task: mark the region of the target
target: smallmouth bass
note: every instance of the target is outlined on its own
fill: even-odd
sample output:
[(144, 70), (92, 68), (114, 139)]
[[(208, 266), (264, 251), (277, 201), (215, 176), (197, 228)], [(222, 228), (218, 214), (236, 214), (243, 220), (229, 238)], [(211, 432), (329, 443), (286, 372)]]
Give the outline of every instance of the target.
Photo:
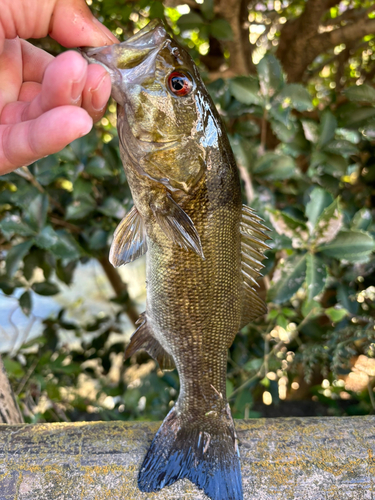
[(134, 260), (147, 252), (147, 304), (125, 353), (127, 357), (144, 348), (159, 364), (162, 370), (177, 368), (180, 379), (180, 395), (157, 433), (145, 458), (138, 477), (140, 491), (154, 492), (182, 478), (188, 478), (214, 500), (241, 500), (243, 496), (237, 438), (226, 395), (226, 375), (227, 351), (240, 328), (267, 311), (255, 289), (267, 238), (260, 218), (249, 208), (242, 205), (239, 175), (227, 136), (217, 111), (190, 56), (170, 37), (160, 21), (155, 20), (125, 42), (107, 47), (81, 49), (88, 61), (101, 64), (111, 73), (112, 95), (118, 104), (117, 121), (121, 156), (135, 206), (120, 223), (115, 233), (109, 258), (115, 267)]

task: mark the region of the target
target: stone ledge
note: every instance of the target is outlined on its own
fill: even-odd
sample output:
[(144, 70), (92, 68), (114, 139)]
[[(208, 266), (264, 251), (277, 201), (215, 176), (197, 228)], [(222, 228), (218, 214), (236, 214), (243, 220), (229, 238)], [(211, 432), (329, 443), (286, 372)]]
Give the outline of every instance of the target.
[[(0, 425), (0, 500), (202, 500), (208, 498), (186, 479), (156, 493), (148, 494), (139, 492), (136, 481), (138, 470), (159, 423), (117, 421), (113, 422), (67, 423), (29, 425)], [(244, 494), (244, 500), (375, 500), (375, 416), (362, 417), (347, 417), (262, 419), (235, 422), (240, 444)]]

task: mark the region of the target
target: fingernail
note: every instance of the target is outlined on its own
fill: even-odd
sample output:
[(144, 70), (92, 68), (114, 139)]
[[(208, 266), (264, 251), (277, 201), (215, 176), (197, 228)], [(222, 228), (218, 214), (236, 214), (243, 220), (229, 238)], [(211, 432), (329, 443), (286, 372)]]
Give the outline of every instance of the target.
[(78, 80), (74, 80), (72, 83), (71, 96), (73, 102), (77, 102), (80, 98), (83, 90), (84, 84), (84, 82), (86, 78), (86, 67), (85, 69), (81, 76)]
[(107, 38), (110, 43), (110, 44), (117, 43), (118, 43), (118, 40), (109, 29), (102, 24), (97, 18), (93, 17), (93, 21), (94, 23), (99, 29), (103, 35)]
[(100, 81), (96, 88), (92, 89), (91, 92), (92, 97), (91, 98), (91, 102), (92, 106), (95, 111), (100, 111), (104, 108), (105, 104), (104, 102), (103, 104), (103, 98), (101, 94), (104, 85), (103, 85), (107, 78), (110, 78), (109, 74), (107, 73)]
[(91, 119), (88, 121), (87, 120), (86, 126), (82, 129), (80, 133), (80, 137), (81, 137), (89, 133), (91, 130), (93, 126), (93, 121), (90, 116), (89, 118)]

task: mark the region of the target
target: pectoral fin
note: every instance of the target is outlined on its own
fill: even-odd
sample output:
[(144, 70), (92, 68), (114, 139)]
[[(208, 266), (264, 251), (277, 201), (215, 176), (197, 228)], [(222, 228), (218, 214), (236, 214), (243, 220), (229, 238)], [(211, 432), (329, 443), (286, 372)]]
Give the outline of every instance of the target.
[(153, 210), (156, 220), (167, 237), (182, 248), (186, 250), (192, 250), (204, 260), (204, 256), (199, 235), (195, 227), (193, 222), (180, 206), (174, 201), (170, 195), (167, 195), (167, 202), (164, 204), (163, 209), (153, 208)]
[(264, 258), (264, 251), (270, 248), (264, 241), (269, 239), (265, 231), (270, 230), (261, 223), (261, 219), (247, 206), (243, 206), (242, 211), (242, 216), (240, 228), (241, 236), (241, 253), (242, 261), (241, 268), (244, 287), (242, 303), (242, 307), (241, 328), (251, 321), (259, 317), (267, 312), (267, 308), (265, 303), (259, 296), (254, 286), (259, 286), (255, 278), (263, 275), (259, 272), (264, 266), (261, 262)]
[(147, 246), (146, 233), (142, 218), (134, 205), (131, 210), (122, 220), (116, 229), (110, 251), (109, 260), (114, 267), (118, 267), (122, 265), (135, 260), (147, 252)]
[(139, 325), (137, 329), (133, 334), (125, 352), (125, 360), (139, 350), (143, 349), (155, 360), (159, 363), (160, 369), (164, 371), (173, 370), (175, 366), (172, 356), (168, 353), (165, 350), (155, 338), (152, 334), (152, 331), (146, 320), (145, 313), (142, 313), (136, 324)]

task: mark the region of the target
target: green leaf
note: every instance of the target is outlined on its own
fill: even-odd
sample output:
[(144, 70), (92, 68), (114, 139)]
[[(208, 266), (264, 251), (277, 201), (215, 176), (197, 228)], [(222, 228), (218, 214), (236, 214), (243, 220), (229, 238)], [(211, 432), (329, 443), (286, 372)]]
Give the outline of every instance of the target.
[(268, 152), (258, 159), (254, 167), (253, 173), (268, 180), (280, 180), (289, 178), (293, 176), (295, 172), (295, 164), (293, 159), (289, 156), (278, 154), (272, 152)]
[(154, 18), (162, 19), (164, 16), (164, 7), (161, 1), (157, 0), (156, 0), (151, 3), (149, 13), (150, 19), (156, 19)]
[[(95, 156), (94, 158), (90, 159), (85, 168), (85, 172), (97, 178), (101, 178), (111, 176), (113, 175), (113, 173), (107, 165), (105, 159), (99, 156)], [(157, 3), (161, 5), (158, 1)]]
[(232, 29), (230, 25), (227, 20), (221, 19), (215, 19), (210, 23), (209, 28), (212, 36), (220, 40), (232, 40), (233, 38), (233, 33)]
[(43, 249), (49, 249), (58, 242), (58, 236), (57, 234), (51, 226), (45, 226), (40, 233), (35, 239), (35, 242), (37, 246)]
[(372, 215), (370, 210), (366, 208), (363, 208), (356, 212), (351, 225), (351, 229), (358, 230), (362, 230), (366, 231), (368, 229), (372, 222)]
[(259, 85), (259, 81), (255, 77), (249, 76), (239, 76), (234, 78), (230, 81), (229, 88), (231, 93), (237, 101), (247, 105), (254, 104), (259, 104), (263, 101), (259, 93), (260, 88)]
[(18, 379), (22, 378), (24, 376), (25, 372), (22, 366), (18, 361), (5, 357), (3, 358), (3, 363), (6, 371), (9, 375), (14, 377)]
[(81, 248), (72, 236), (64, 230), (55, 231), (58, 236), (58, 241), (49, 250), (57, 257), (71, 260), (75, 260), (82, 256), (83, 252)]
[(337, 298), (341, 305), (348, 311), (352, 314), (357, 314), (359, 308), (359, 304), (355, 298), (356, 290), (344, 284), (340, 284), (337, 288)]
[(250, 141), (240, 136), (236, 135), (235, 137), (229, 136), (231, 146), (236, 158), (237, 162), (240, 167), (244, 167), (249, 169), (254, 162), (254, 156), (255, 156), (254, 152), (253, 147)]
[(295, 136), (296, 132), (296, 127), (292, 126), (294, 125), (287, 126), (283, 123), (274, 120), (270, 120), (270, 125), (271, 123), (272, 130), (279, 139), (283, 142), (287, 143), (293, 140)]
[(76, 268), (77, 264), (77, 261), (71, 261), (66, 265), (64, 266), (61, 260), (56, 261), (56, 269), (55, 267), (56, 276), (64, 283), (68, 285), (72, 283), (74, 272)]
[(375, 90), (372, 86), (365, 84), (361, 84), (363, 85), (348, 87), (344, 92), (350, 101), (357, 102), (364, 102), (375, 103)]
[(338, 323), (348, 315), (348, 311), (343, 308), (339, 308), (331, 307), (327, 309), (326, 308), (325, 313), (334, 323)]
[(321, 119), (319, 139), (317, 145), (318, 147), (322, 147), (329, 143), (334, 137), (337, 126), (337, 121), (335, 117), (330, 110), (326, 110), (323, 114)]
[(93, 212), (96, 208), (96, 204), (94, 200), (89, 195), (83, 196), (82, 194), (81, 198), (77, 199), (67, 206), (66, 216), (67, 220), (78, 220), (86, 217)]
[(50, 296), (58, 294), (60, 292), (59, 287), (55, 284), (50, 282), (44, 281), (46, 282), (42, 282), (34, 283), (32, 286), (33, 291), (38, 294), (44, 296)]
[(6, 258), (6, 272), (9, 277), (12, 277), (17, 270), (22, 259), (26, 256), (35, 240), (31, 239), (12, 247), (8, 252)]
[(177, 22), (178, 27), (183, 31), (185, 30), (198, 29), (203, 26), (204, 22), (202, 18), (198, 13), (194, 12), (190, 12), (187, 14), (185, 14), (180, 17)]
[(367, 261), (372, 251), (375, 250), (375, 242), (372, 236), (368, 233), (356, 230), (341, 230), (334, 240), (327, 244), (321, 246), (317, 249), (329, 257), (340, 259), (338, 260), (344, 259), (351, 262), (363, 262)]
[(339, 198), (336, 198), (329, 206), (325, 208), (315, 224), (315, 228), (313, 234), (316, 245), (326, 244), (333, 240), (336, 236), (340, 230), (342, 226), (343, 216), (339, 204)]
[(203, 4), (201, 4), (200, 9), (202, 13), (207, 20), (212, 20), (214, 16), (214, 0), (204, 0)]
[(269, 300), (275, 303), (285, 303), (295, 294), (304, 283), (306, 274), (306, 253), (302, 254), (293, 254), (290, 258), (286, 259), (284, 263), (279, 265), (275, 273), (273, 282), (271, 283), (271, 287), (268, 294), (268, 300)]
[(78, 159), (85, 164), (87, 160), (87, 158), (90, 154), (94, 154), (95, 150), (98, 145), (99, 140), (97, 132), (94, 127), (90, 133), (70, 143), (70, 147), (77, 159)]
[(309, 93), (305, 87), (300, 84), (285, 84), (275, 98), (276, 102), (281, 102), (282, 104), (298, 110), (299, 111), (305, 111), (312, 108), (312, 99)]
[(110, 196), (105, 199), (105, 200), (102, 206), (98, 207), (98, 211), (110, 217), (121, 219), (125, 216), (126, 211), (123, 204), (116, 198)]
[(375, 125), (371, 125), (371, 124), (362, 129), (362, 133), (366, 139), (375, 139)]
[(302, 305), (301, 310), (303, 317), (309, 316), (312, 319), (317, 316), (321, 314), (322, 307), (321, 307), (320, 303), (314, 300), (305, 300)]
[(281, 66), (279, 62), (276, 57), (271, 54), (266, 54), (257, 65), (257, 70), (259, 78), (261, 92), (263, 96), (268, 97), (272, 97), (281, 87), (284, 81), (284, 79)]
[(49, 204), (47, 195), (43, 194), (38, 194), (25, 209), (23, 220), (31, 227), (37, 231), (44, 227), (46, 220), (48, 208)]
[(2, 275), (0, 282), (0, 290), (1, 290), (5, 293), (3, 294), (9, 295), (13, 294), (15, 287), (14, 283), (11, 280), (7, 279), (3, 276)]
[(104, 229), (98, 229), (94, 231), (89, 240), (89, 248), (92, 250), (98, 250), (103, 248), (106, 247), (108, 238), (108, 232), (103, 230)]
[(3, 234), (8, 240), (12, 238), (15, 234), (17, 235), (26, 237), (35, 235), (36, 231), (21, 220), (19, 216), (13, 215), (8, 215), (2, 219), (0, 223), (0, 228)]
[(303, 128), (304, 134), (306, 139), (314, 144), (318, 142), (319, 138), (319, 125), (314, 121), (313, 120), (303, 119), (301, 122)]
[(318, 218), (322, 213), (324, 209), (328, 207), (333, 201), (332, 195), (326, 191), (317, 187), (312, 190), (310, 194), (310, 201), (307, 203), (305, 212), (310, 224), (310, 228), (314, 228)]
[(347, 140), (342, 139), (340, 140), (332, 140), (324, 149), (328, 152), (336, 154), (344, 156), (342, 157), (347, 157), (356, 154), (358, 151), (358, 147)]
[(320, 293), (324, 290), (326, 283), (328, 274), (327, 272), (327, 268), (323, 261), (314, 254), (308, 253), (306, 258), (306, 262), (307, 266), (306, 271), (307, 296), (309, 301), (311, 300)]
[[(253, 137), (259, 134), (260, 130), (258, 124), (253, 121), (249, 120), (245, 121), (236, 121), (234, 128), (235, 133), (238, 134), (244, 138), (251, 137)], [(247, 143), (250, 141), (246, 141)]]
[(52, 382), (47, 382), (46, 385), (46, 390), (48, 398), (52, 400), (59, 401), (60, 401), (60, 391), (59, 387), (56, 383)]
[(306, 224), (302, 221), (293, 217), (285, 212), (279, 211), (280, 210), (269, 209), (268, 212), (271, 223), (274, 228), (278, 234), (286, 236), (292, 240), (293, 244), (293, 248), (299, 248), (303, 246), (305, 241), (307, 241), (308, 237), (308, 232)]
[(28, 290), (23, 293), (19, 299), (19, 304), (21, 308), (23, 313), (27, 316), (29, 316), (31, 312), (32, 308), (32, 301), (30, 291), (29, 292)]
[(341, 127), (354, 127), (356, 128), (361, 125), (366, 125), (369, 120), (375, 118), (375, 107), (360, 107), (362, 108), (350, 110), (342, 116), (342, 120)]

